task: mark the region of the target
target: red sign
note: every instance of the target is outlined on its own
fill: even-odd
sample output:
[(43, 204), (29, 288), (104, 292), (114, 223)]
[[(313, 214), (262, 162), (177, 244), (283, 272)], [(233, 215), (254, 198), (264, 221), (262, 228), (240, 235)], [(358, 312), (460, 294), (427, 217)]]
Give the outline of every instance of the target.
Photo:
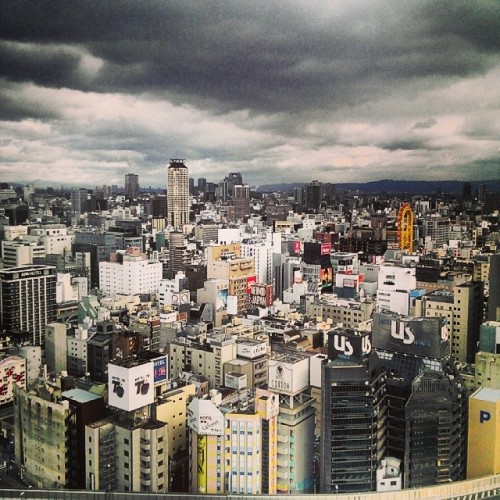
[(321, 246), (321, 255), (330, 255), (331, 251), (331, 243), (322, 243)]
[(247, 293), (249, 294), (251, 293), (251, 289), (252, 285), (256, 283), (256, 276), (251, 276), (246, 279), (247, 287)]
[(295, 241), (294, 242), (294, 251), (295, 255), (296, 255), (300, 254), (301, 246), (301, 244), (299, 240)]

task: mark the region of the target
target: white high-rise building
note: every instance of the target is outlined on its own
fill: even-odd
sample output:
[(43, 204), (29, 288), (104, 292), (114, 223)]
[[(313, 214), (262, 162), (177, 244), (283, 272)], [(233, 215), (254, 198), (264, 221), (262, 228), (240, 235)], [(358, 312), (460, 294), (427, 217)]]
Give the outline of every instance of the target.
[(99, 262), (99, 277), (100, 289), (107, 295), (114, 295), (118, 294), (127, 295), (132, 295), (152, 293), (157, 293), (162, 276), (162, 263), (157, 260), (149, 260), (146, 255), (141, 253), (139, 248), (131, 247), (125, 251), (114, 254), (114, 262)]
[(262, 242), (242, 243), (241, 246), (241, 256), (244, 258), (254, 258), (256, 279), (257, 283), (268, 284), (272, 283), (272, 269), (273, 243), (270, 241), (260, 241)]
[(171, 159), (167, 174), (167, 224), (172, 226), (178, 230), (182, 225), (189, 223), (189, 178), (188, 169), (182, 159)]

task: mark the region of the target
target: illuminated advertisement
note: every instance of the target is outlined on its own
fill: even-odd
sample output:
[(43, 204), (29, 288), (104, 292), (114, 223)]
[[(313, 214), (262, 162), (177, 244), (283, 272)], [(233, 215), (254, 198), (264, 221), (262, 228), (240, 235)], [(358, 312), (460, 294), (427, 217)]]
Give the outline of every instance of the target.
[(333, 268), (331, 267), (327, 267), (325, 268), (321, 268), (320, 270), (320, 274), (321, 288), (323, 289), (327, 288), (332, 287), (333, 283)]
[(395, 315), (380, 313), (374, 313), (372, 332), (372, 339), (373, 347), (377, 349), (412, 354), (439, 359), (450, 352), (450, 346), (448, 340), (445, 339), (443, 333), (443, 326), (446, 326), (446, 318), (438, 317), (423, 317), (413, 318)]
[(224, 289), (217, 290), (216, 299), (216, 311), (220, 311), (226, 309), (227, 309), (228, 288)]
[(153, 360), (145, 363), (129, 367), (108, 363), (108, 380), (109, 404), (114, 407), (125, 411), (132, 411), (154, 402), (154, 367)]
[(162, 356), (162, 357), (154, 359), (153, 362), (154, 384), (160, 383), (166, 381), (168, 377), (168, 360), (167, 356)]
[(296, 240), (298, 241), (294, 241), (294, 253), (295, 255), (299, 255), (301, 251), (301, 244), (300, 240)]

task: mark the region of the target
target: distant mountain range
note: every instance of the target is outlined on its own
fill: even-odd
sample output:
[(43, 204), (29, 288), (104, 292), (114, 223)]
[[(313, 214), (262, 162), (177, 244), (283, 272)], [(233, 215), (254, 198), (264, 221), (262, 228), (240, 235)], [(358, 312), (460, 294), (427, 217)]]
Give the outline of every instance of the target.
[[(468, 181), (454, 181), (450, 180), (436, 181), (408, 181), (390, 180), (386, 179), (382, 180), (363, 183), (334, 183), (336, 192), (352, 190), (358, 190), (367, 193), (371, 193), (384, 192), (398, 194), (428, 194), (441, 192), (450, 194), (454, 193), (461, 194), (464, 184)], [(271, 184), (258, 186), (255, 191), (262, 192), (276, 191), (283, 192), (292, 191), (296, 187), (304, 187), (305, 183), (284, 183), (282, 184)], [(496, 193), (500, 192), (500, 180), (488, 180), (486, 181), (469, 181), (472, 187), (473, 195), (477, 192), (479, 185), (483, 185), (489, 190)]]

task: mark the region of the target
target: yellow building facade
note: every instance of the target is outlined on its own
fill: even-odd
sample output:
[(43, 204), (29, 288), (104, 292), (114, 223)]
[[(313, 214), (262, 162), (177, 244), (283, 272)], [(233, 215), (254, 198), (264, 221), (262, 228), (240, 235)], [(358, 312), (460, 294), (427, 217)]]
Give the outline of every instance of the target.
[(469, 398), (469, 423), (468, 446), (467, 475), (467, 479), (472, 479), (500, 473), (500, 389), (495, 389), (481, 387)]

